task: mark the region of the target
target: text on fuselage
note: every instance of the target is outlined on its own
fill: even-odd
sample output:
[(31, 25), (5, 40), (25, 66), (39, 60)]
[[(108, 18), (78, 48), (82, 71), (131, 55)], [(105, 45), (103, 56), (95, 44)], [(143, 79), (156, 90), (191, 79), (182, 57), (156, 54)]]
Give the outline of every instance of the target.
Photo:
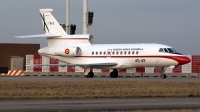
[(115, 51), (122, 50), (143, 50), (143, 48), (113, 48), (113, 51), (117, 50)]

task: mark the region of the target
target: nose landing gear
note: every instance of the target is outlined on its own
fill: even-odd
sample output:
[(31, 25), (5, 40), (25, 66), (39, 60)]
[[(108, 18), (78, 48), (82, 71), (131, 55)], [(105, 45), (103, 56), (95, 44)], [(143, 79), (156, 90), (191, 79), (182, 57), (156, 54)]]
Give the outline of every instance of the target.
[(161, 72), (160, 70), (161, 75), (161, 78), (164, 79), (168, 76), (165, 74), (165, 72), (167, 67), (162, 67)]
[(161, 78), (164, 79), (167, 77), (166, 74), (161, 74)]

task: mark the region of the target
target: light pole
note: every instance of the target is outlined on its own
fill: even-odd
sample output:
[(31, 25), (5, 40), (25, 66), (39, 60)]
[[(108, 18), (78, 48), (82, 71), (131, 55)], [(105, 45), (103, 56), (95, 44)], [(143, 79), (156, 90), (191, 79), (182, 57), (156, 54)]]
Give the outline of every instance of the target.
[(66, 33), (69, 34), (70, 34), (69, 32), (70, 28), (69, 30), (70, 22), (70, 4), (69, 0), (66, 0)]
[(87, 0), (83, 0), (83, 34), (88, 34), (88, 30), (87, 21), (87, 9), (88, 5)]

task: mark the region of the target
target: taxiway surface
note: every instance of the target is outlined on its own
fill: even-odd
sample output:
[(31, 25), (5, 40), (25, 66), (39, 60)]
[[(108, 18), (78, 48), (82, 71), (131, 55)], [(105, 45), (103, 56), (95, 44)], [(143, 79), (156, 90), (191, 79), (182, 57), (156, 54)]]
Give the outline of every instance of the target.
[(30, 77), (26, 76), (28, 77), (0, 77), (0, 81), (68, 81), (66, 82), (73, 81), (154, 81), (171, 82), (200, 82), (200, 78), (199, 77), (195, 78), (187, 77), (167, 77), (166, 79), (162, 79), (159, 77), (120, 77), (116, 78), (104, 77), (85, 78), (86, 77), (70, 77), (54, 76), (34, 76)]
[(199, 109), (200, 107), (200, 98), (195, 98), (189, 97), (191, 98), (112, 98), (82, 99), (37, 99), (31, 100), (33, 99), (27, 100), (29, 99), (23, 100), (0, 100), (0, 110), (1, 112), (6, 111), (6, 112), (11, 111), (21, 111), (19, 112), (27, 111), (31, 111), (29, 112), (36, 111), (60, 112), (65, 111), (114, 111), (123, 110), (121, 111), (130, 110), (139, 110), (160, 109), (164, 110), (175, 109)]

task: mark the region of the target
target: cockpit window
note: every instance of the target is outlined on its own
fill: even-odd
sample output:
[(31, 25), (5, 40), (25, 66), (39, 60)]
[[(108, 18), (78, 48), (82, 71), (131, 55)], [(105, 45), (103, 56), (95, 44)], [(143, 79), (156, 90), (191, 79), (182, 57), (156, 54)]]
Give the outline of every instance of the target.
[(170, 53), (174, 53), (174, 52), (171, 48), (167, 48), (167, 49)]
[(176, 54), (183, 55), (177, 52), (172, 48), (161, 48), (160, 47), (159, 52), (163, 52), (167, 53)]
[(159, 52), (162, 52), (173, 53), (177, 52), (172, 48), (161, 48), (160, 47)]
[(160, 47), (159, 52), (164, 52), (163, 48), (161, 48)]
[(176, 53), (176, 49), (175, 51), (172, 47), (171, 49)]
[(166, 49), (168, 48), (164, 48), (165, 53), (166, 52), (170, 52)]

